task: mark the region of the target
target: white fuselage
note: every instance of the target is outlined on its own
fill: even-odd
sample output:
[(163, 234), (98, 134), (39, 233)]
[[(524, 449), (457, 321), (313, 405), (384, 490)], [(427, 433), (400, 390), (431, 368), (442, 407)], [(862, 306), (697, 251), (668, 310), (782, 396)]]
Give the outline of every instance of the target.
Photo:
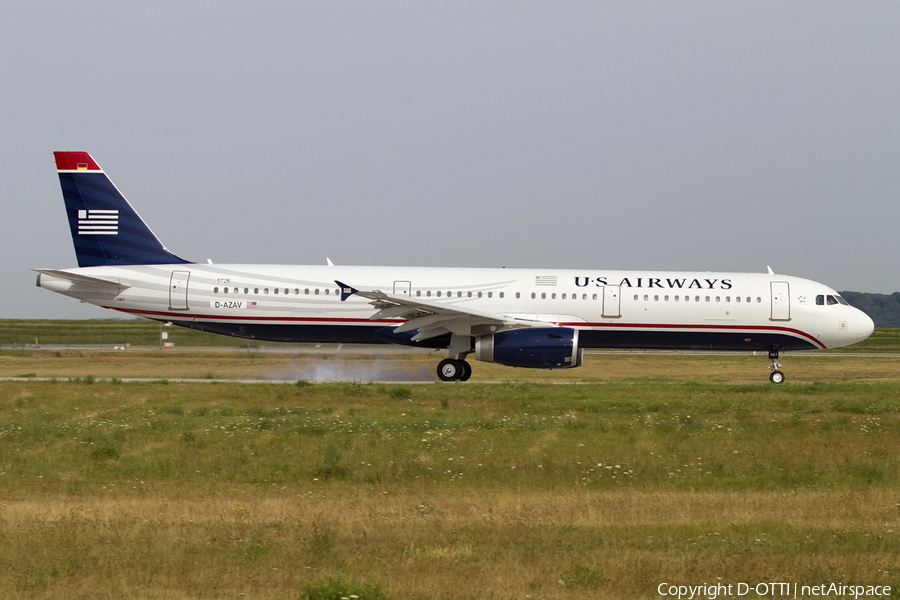
[[(774, 274), (539, 269), (182, 264), (90, 267), (59, 271), (85, 277), (85, 283), (42, 273), (37, 285), (102, 307), (196, 329), (256, 339), (299, 342), (377, 342), (373, 332), (404, 322), (396, 318), (370, 319), (377, 311), (367, 299), (352, 295), (343, 301), (337, 280), (361, 289), (375, 290), (474, 313), (489, 313), (527, 322), (533, 321), (580, 330), (581, 347), (748, 350), (832, 348), (857, 343), (872, 333), (873, 321), (864, 313), (837, 300), (838, 294), (827, 286), (805, 279)], [(89, 284), (89, 277), (108, 283), (98, 286)]]

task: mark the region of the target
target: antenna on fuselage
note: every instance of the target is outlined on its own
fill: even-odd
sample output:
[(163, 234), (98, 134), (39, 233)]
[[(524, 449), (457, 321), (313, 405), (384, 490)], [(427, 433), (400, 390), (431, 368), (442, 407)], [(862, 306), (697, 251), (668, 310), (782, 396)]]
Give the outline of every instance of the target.
[(767, 270), (769, 275), (773, 275), (775, 274), (771, 267), (767, 265)]

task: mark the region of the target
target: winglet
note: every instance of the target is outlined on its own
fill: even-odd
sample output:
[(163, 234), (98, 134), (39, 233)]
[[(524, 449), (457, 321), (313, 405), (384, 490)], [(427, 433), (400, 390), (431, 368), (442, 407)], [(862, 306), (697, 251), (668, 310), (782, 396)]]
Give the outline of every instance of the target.
[(335, 282), (341, 290), (341, 301), (344, 301), (351, 296), (360, 291), (339, 281), (335, 279)]

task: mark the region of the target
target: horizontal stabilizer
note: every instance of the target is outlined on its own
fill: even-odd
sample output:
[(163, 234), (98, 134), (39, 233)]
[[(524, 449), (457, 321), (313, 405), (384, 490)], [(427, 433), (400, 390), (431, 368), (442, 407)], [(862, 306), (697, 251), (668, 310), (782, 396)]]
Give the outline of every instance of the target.
[(88, 288), (106, 291), (114, 291), (117, 293), (128, 288), (132, 285), (122, 282), (117, 278), (105, 278), (74, 273), (62, 270), (50, 269), (33, 269), (44, 275), (67, 281), (75, 285)]

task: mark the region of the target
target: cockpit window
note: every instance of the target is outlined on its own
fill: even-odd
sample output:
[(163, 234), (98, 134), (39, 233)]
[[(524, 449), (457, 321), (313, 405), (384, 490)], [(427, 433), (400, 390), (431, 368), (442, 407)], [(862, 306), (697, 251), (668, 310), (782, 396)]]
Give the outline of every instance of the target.
[(829, 306), (838, 304), (849, 305), (849, 303), (839, 295), (816, 295), (816, 305), (829, 305)]

